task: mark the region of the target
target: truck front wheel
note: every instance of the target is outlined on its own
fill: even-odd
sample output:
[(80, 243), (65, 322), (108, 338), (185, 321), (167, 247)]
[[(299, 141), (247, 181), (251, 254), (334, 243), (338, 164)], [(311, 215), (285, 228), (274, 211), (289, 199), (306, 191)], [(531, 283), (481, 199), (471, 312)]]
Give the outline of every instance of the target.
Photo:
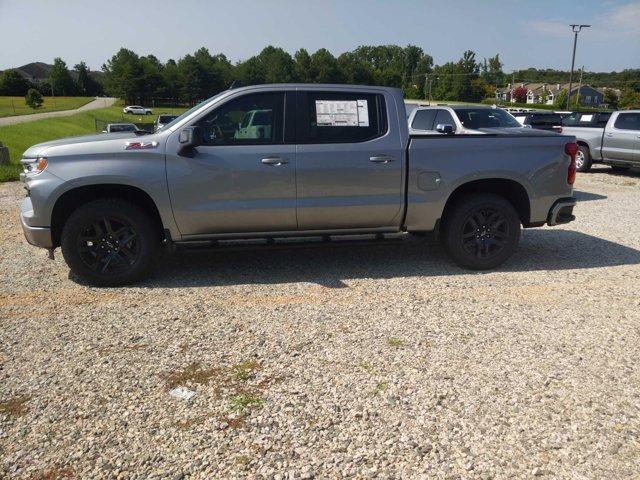
[(129, 202), (117, 199), (100, 199), (86, 204), (74, 211), (65, 223), (61, 237), (61, 247), (64, 258), (73, 273), (82, 280), (94, 286), (114, 286), (127, 284), (140, 280), (147, 272), (159, 251), (159, 236), (149, 216), (142, 210)]
[(441, 238), (448, 253), (457, 264), (463, 267), (478, 270), (484, 270), (494, 268), (506, 261), (516, 250), (520, 236), (520, 220), (514, 208), (507, 200), (500, 196), (492, 194), (471, 194), (460, 198), (448, 208), (444, 218)]

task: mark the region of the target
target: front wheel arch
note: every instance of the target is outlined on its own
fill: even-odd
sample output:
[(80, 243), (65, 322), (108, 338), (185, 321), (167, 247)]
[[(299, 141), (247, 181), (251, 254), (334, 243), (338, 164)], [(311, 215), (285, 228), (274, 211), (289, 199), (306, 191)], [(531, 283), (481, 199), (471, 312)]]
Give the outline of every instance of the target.
[(74, 188), (63, 193), (56, 201), (52, 210), (51, 221), (52, 240), (55, 247), (60, 246), (61, 234), (67, 220), (75, 210), (92, 201), (100, 199), (118, 199), (127, 201), (143, 209), (152, 220), (154, 228), (161, 239), (164, 234), (164, 226), (156, 204), (149, 194), (140, 188), (129, 185), (119, 184), (93, 184)]

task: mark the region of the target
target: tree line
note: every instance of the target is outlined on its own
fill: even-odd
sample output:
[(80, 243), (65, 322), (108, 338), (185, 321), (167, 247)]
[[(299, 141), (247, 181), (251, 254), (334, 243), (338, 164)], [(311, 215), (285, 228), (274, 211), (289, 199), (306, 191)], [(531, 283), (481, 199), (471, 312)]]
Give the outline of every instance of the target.
[[(103, 65), (101, 77), (91, 76), (84, 62), (75, 65), (72, 74), (62, 59), (57, 57), (46, 81), (33, 86), (16, 71), (7, 70), (0, 77), (0, 95), (24, 95), (29, 88), (36, 88), (45, 95), (94, 95), (104, 93), (121, 98), (130, 103), (145, 103), (155, 100), (189, 104), (211, 96), (229, 87), (234, 82), (244, 85), (291, 82), (314, 83), (337, 83), (392, 86), (403, 89), (406, 97), (419, 99), (430, 98), (475, 102), (495, 98), (495, 90), (510, 83), (531, 82), (563, 83), (568, 81), (569, 73), (564, 71), (528, 69), (505, 74), (499, 54), (480, 60), (472, 50), (465, 51), (459, 60), (435, 66), (432, 56), (417, 46), (380, 45), (376, 46), (362, 46), (337, 56), (323, 48), (311, 53), (301, 48), (292, 55), (279, 47), (267, 46), (259, 54), (234, 64), (222, 53), (213, 54), (203, 47), (176, 60), (172, 59), (162, 62), (153, 55), (139, 55), (130, 49), (122, 48)], [(640, 70), (625, 70), (621, 72), (599, 73), (585, 72), (583, 82), (596, 86), (609, 86), (640, 93)]]
[(15, 69), (8, 69), (0, 74), (0, 95), (15, 96), (25, 96), (28, 91), (34, 89), (44, 96), (94, 96), (102, 94), (104, 90), (102, 83), (95, 79), (84, 61), (75, 65), (72, 71), (68, 69), (67, 64), (60, 58), (55, 58), (53, 65), (45, 80), (37, 82), (31, 82)]

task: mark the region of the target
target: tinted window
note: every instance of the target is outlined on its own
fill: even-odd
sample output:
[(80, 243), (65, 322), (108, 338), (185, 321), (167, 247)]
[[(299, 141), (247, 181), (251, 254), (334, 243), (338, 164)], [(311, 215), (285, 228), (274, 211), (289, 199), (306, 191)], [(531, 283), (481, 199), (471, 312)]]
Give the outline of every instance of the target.
[(629, 130), (640, 130), (640, 113), (620, 113), (617, 118), (614, 124), (615, 128)]
[(441, 109), (437, 111), (434, 123), (434, 129), (436, 129), (438, 124), (447, 124), (452, 125), (455, 132), (456, 128), (456, 124), (453, 118), (449, 112)]
[(123, 132), (134, 131), (138, 128), (134, 125), (111, 125), (110, 130), (112, 132)]
[(374, 94), (329, 92), (298, 92), (298, 134), (300, 143), (345, 143), (360, 142), (372, 139), (384, 134), (387, 130), (386, 113), (383, 96)]
[(461, 109), (455, 108), (455, 112), (463, 126), (470, 129), (509, 127), (521, 127), (515, 118), (508, 113), (501, 109), (473, 109), (469, 108)]
[(220, 145), (275, 144), (283, 143), (283, 115), (284, 93), (263, 93), (246, 95), (227, 102), (198, 122), (203, 134), (203, 144), (208, 145)]
[(415, 115), (412, 123), (411, 128), (415, 129), (426, 130), (433, 130), (433, 125), (434, 121), (437, 111), (433, 109), (429, 110), (421, 110), (417, 111)]
[(604, 114), (599, 114), (597, 120), (597, 126), (601, 128), (604, 128), (608, 122), (611, 116), (611, 113), (602, 113)]
[(549, 126), (547, 127), (559, 126), (563, 123), (560, 115), (554, 114), (532, 114), (529, 119), (529, 124), (533, 126)]
[(158, 118), (158, 122), (163, 124), (166, 123), (170, 122), (176, 118), (177, 118), (177, 116), (171, 115), (160, 115)]

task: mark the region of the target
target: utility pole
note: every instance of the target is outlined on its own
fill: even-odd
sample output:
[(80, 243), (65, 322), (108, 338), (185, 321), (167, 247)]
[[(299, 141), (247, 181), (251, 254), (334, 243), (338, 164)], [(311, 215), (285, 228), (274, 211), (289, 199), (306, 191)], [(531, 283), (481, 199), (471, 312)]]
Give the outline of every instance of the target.
[(570, 25), (574, 34), (573, 52), (570, 76), (569, 87), (567, 98), (566, 109), (569, 110), (570, 104), (570, 98), (572, 86), (573, 74), (575, 62), (575, 57), (577, 41), (578, 34), (583, 28), (587, 28), (592, 25), (577, 24)]
[(576, 97), (576, 110), (578, 107), (579, 101), (580, 99), (580, 95), (582, 83), (582, 79), (584, 67), (583, 65), (580, 71), (580, 73), (579, 86)]

